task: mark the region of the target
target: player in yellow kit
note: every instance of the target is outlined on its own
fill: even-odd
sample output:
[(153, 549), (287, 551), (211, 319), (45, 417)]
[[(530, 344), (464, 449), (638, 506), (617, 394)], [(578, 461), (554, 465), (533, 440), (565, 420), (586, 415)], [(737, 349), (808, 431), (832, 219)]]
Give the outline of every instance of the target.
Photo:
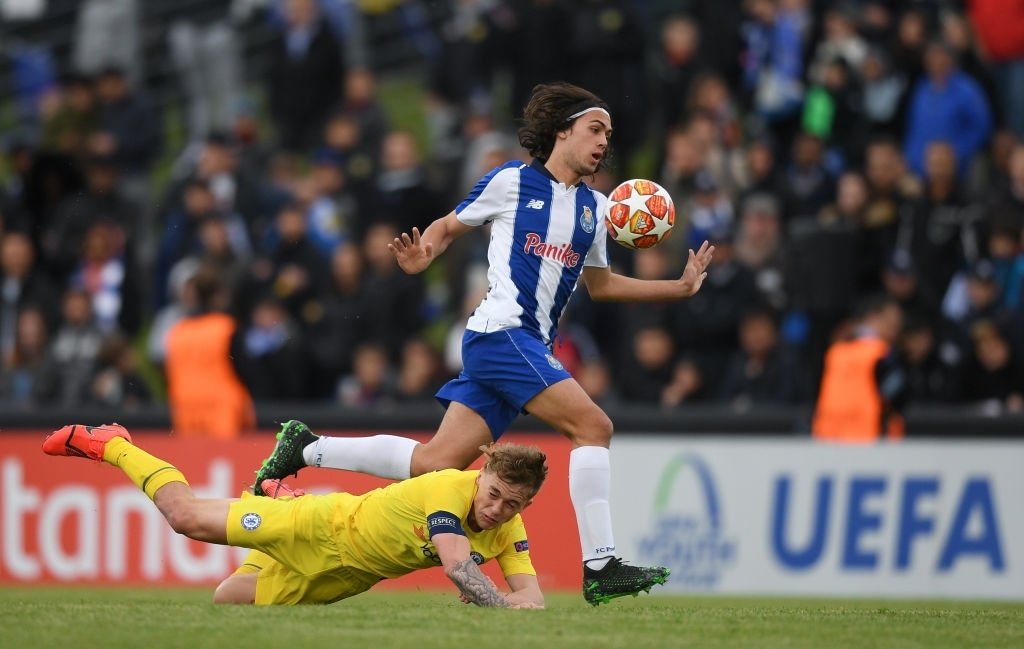
[[(464, 600), (483, 606), (523, 608), (543, 607), (543, 598), (529, 555), (528, 543), (520, 512), (531, 503), (547, 473), (544, 453), (534, 448), (505, 444), (486, 447), (487, 461), (481, 471), (448, 470), (427, 474), (360, 495), (337, 493), (285, 499), (251, 496), (238, 499), (197, 499), (180, 470), (134, 446), (127, 430), (115, 424), (103, 426), (68, 425), (48, 436), (42, 445), (46, 454), (83, 457), (116, 465), (151, 498), (174, 530), (195, 540), (254, 549), (246, 566), (218, 588), (218, 601), (244, 601), (237, 594), (249, 593), (257, 604), (329, 603), (364, 592), (383, 579), (397, 577), (416, 570), (441, 565), (458, 588)], [(496, 557), (512, 592), (503, 595), (481, 571), (478, 564)]]

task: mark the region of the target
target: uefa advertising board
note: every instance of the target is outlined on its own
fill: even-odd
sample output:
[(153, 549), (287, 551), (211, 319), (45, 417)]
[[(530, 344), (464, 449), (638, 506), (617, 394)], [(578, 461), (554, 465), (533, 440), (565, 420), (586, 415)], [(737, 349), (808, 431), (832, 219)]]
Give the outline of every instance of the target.
[(667, 590), (701, 593), (1024, 599), (1024, 444), (982, 441), (942, 442), (909, 441), (868, 446), (826, 445), (804, 440), (769, 440), (617, 435), (612, 447), (613, 486), (611, 502), (619, 552), (640, 564), (662, 564), (673, 569)]

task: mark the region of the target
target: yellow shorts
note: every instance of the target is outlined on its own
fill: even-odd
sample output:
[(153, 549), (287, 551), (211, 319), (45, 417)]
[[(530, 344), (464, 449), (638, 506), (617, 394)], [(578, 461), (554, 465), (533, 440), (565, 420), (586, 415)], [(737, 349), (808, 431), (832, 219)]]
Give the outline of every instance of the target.
[(256, 604), (330, 603), (365, 591), (383, 578), (354, 566), (347, 548), (339, 548), (334, 521), (347, 519), (345, 512), (353, 499), (352, 495), (340, 493), (321, 496), (309, 495), (287, 501), (261, 497), (246, 497), (230, 505), (227, 526), (227, 538), (230, 545), (253, 549), (235, 574), (258, 572)]

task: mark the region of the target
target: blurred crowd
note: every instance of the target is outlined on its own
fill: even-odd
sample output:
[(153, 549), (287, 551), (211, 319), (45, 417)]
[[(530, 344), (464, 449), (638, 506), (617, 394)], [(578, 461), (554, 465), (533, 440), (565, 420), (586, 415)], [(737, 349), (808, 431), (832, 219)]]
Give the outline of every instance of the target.
[[(65, 70), (27, 65), (16, 91), (18, 128), (4, 135), (0, 196), (0, 402), (5, 408), (84, 404), (138, 408), (163, 398), (168, 332), (202, 306), (224, 310), (236, 323), (229, 360), (255, 401), (331, 401), (353, 406), (427, 398), (460, 368), (459, 343), (465, 318), (486, 291), (486, 229), (461, 238), (424, 277), (403, 275), (385, 246), (400, 232), (423, 227), (455, 206), (485, 171), (524, 154), (515, 140), (515, 120), (535, 83), (559, 78), (584, 86), (607, 100), (614, 118), (613, 159), (590, 182), (604, 192), (639, 171), (665, 185), (682, 217), (671, 237), (655, 249), (636, 252), (608, 243), (617, 270), (646, 279), (678, 277), (688, 249), (709, 238), (718, 249), (701, 292), (690, 300), (660, 305), (599, 305), (578, 290), (562, 324), (555, 353), (599, 403), (640, 402), (670, 408), (696, 402), (731, 404), (736, 409), (812, 402), (827, 345), (850, 331), (856, 305), (885, 294), (901, 304), (902, 324), (892, 341), (913, 403), (959, 403), (996, 412), (1024, 407), (1024, 9), (1007, 2), (747, 0), (451, 0), (437, 22), (417, 0), (235, 0), (209, 19), (177, 22), (164, 31), (180, 97), (185, 146), (167, 150), (168, 115), (148, 99), (140, 65), (138, 3), (127, 0), (79, 2), (75, 46)], [(396, 109), (422, 113), (425, 134), (398, 129), (380, 100), (370, 25), (394, 23), (419, 55), (415, 78), (425, 102)], [(238, 34), (254, 22), (269, 30), (266, 71), (252, 84)], [(228, 298), (214, 305), (202, 299), (213, 280)]]

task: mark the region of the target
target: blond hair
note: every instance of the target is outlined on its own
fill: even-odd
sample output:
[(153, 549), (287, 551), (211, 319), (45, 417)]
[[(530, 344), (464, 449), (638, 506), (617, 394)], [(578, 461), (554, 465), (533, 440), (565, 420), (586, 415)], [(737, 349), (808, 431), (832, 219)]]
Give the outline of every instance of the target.
[(532, 494), (536, 494), (543, 483), (548, 471), (545, 453), (538, 448), (513, 444), (492, 444), (479, 447), (486, 457), (483, 470), (494, 474), (503, 481), (509, 484), (527, 488)]

